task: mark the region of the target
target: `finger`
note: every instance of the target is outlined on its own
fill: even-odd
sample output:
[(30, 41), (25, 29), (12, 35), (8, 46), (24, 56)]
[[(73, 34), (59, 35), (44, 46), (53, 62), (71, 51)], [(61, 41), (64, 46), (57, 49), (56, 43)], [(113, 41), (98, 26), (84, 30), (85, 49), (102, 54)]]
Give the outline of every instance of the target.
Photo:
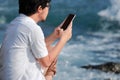
[(57, 62), (58, 61), (53, 61), (49, 67), (52, 68), (56, 66)]
[(61, 27), (58, 27), (58, 30), (61, 30)]
[(55, 59), (51, 64), (51, 66), (56, 65), (57, 61), (57, 58), (55, 58)]
[(62, 33), (64, 30), (60, 28), (59, 32)]
[(55, 65), (57, 62), (57, 57), (54, 61)]

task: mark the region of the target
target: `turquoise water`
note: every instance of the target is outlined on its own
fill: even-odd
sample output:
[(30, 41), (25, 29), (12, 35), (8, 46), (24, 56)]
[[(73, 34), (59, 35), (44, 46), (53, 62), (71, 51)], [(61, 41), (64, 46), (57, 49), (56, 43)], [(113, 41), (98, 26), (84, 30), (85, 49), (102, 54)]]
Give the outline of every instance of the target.
[[(74, 21), (73, 28), (73, 36), (72, 38), (66, 45), (63, 49), (59, 57), (58, 65), (57, 70), (57, 74), (54, 79), (55, 80), (106, 80), (120, 80), (120, 76), (119, 74), (117, 75), (113, 73), (105, 73), (100, 71), (94, 70), (86, 70), (79, 67), (84, 65), (91, 64), (98, 64), (111, 61), (116, 62), (120, 62), (120, 5), (120, 0), (71, 0), (52, 0), (51, 7), (47, 20), (43, 23), (39, 23), (41, 26), (46, 36), (52, 32), (54, 28), (60, 24), (69, 13), (73, 13), (77, 15)], [(17, 13), (18, 7), (17, 0), (0, 0), (0, 42), (1, 44), (3, 38), (6, 27), (5, 26), (13, 19), (18, 15), (18, 11)]]

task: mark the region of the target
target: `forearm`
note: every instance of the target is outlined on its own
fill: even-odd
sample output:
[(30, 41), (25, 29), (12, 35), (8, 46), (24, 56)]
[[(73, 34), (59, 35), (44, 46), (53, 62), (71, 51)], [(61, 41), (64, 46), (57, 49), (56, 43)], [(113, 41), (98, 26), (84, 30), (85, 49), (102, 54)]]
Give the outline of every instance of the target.
[(57, 58), (60, 52), (64, 46), (66, 42), (65, 40), (61, 39), (60, 39), (57, 44), (53, 47), (51, 51), (49, 51), (49, 54), (48, 54), (50, 62), (51, 63)]
[(38, 59), (37, 59), (44, 68), (48, 68), (51, 64), (58, 56), (60, 52), (64, 46), (66, 42), (66, 40), (60, 39), (56, 45), (50, 50), (48, 52), (48, 56)]
[(57, 39), (54, 35), (53, 32), (52, 34), (46, 37), (45, 39), (46, 45), (47, 47), (51, 46), (52, 43)]
[[(60, 52), (64, 46), (66, 42), (71, 38), (72, 34), (71, 33), (72, 31), (71, 27), (68, 28), (68, 29), (63, 32), (63, 30), (60, 31), (58, 32), (59, 33), (59, 36), (57, 36), (57, 38), (53, 38), (53, 36), (50, 36), (46, 38), (46, 44), (48, 49), (51, 47), (51, 45), (53, 43), (53, 41), (55, 41), (55, 39), (60, 38), (59, 41), (57, 42), (56, 45), (52, 48), (52, 50), (48, 51), (48, 55), (42, 58), (36, 60), (39, 60), (40, 63), (41, 63), (41, 65), (43, 65), (44, 67), (49, 67), (53, 61), (55, 60), (55, 58), (57, 58)], [(50, 46), (48, 47), (48, 46)], [(54, 35), (54, 34), (53, 34)], [(55, 36), (54, 36), (55, 37)]]
[(56, 58), (51, 64), (45, 74), (45, 76), (46, 80), (52, 80), (52, 79), (56, 73), (57, 60)]
[(47, 69), (45, 71), (45, 75), (44, 73), (46, 80), (52, 80), (54, 75), (55, 75), (56, 71), (57, 55), (58, 56), (61, 50), (64, 46), (66, 42), (67, 41), (65, 41), (61, 39), (55, 46), (56, 47), (53, 47), (49, 48), (49, 52), (48, 57), (49, 55), (49, 60), (50, 66), (44, 69)]

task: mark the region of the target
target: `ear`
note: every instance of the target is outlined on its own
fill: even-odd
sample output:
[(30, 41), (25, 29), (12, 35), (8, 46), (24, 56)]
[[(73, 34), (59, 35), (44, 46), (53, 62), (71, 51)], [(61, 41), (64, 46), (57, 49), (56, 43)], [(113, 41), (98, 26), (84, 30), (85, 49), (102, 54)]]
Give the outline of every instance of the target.
[(41, 13), (43, 9), (42, 9), (40, 5), (37, 10), (38, 13)]

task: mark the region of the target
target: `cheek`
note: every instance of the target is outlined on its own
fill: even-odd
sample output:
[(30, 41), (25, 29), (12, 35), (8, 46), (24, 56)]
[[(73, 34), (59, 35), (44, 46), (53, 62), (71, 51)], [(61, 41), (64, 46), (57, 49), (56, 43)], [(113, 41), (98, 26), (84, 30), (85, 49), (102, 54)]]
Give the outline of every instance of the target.
[(48, 9), (46, 12), (45, 10), (44, 16), (47, 17), (48, 13)]
[(42, 13), (41, 16), (42, 19), (46, 19), (46, 18), (48, 14), (48, 10), (49, 9), (45, 8)]
[(49, 14), (48, 13), (48, 9), (45, 10), (45, 15)]

